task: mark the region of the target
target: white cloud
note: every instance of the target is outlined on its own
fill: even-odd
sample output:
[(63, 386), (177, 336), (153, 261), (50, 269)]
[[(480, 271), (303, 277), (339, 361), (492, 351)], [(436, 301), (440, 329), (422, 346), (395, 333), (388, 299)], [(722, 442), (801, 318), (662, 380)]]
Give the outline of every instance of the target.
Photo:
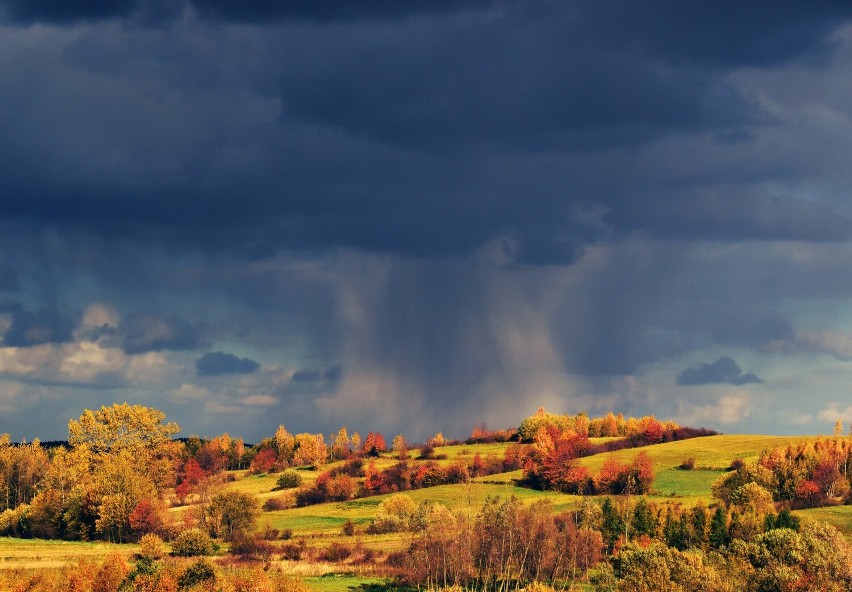
[(278, 403), (278, 399), (272, 396), (268, 395), (252, 395), (243, 399), (242, 403), (246, 405), (253, 406), (267, 407), (276, 405)]
[(821, 410), (818, 414), (819, 419), (832, 424), (839, 419), (847, 424), (852, 423), (852, 406), (848, 406), (844, 409), (841, 409), (839, 405), (835, 404)]
[(114, 307), (107, 303), (94, 303), (88, 307), (83, 316), (82, 321), (82, 326), (88, 328), (99, 328), (105, 326), (115, 328), (118, 326), (120, 318), (118, 313)]
[(129, 356), (118, 348), (105, 347), (100, 343), (89, 341), (80, 342), (61, 344), (43, 344), (26, 348), (0, 347), (0, 374), (11, 378), (18, 377), (33, 378), (47, 382), (58, 382), (86, 384), (108, 377), (113, 381), (117, 379), (132, 384), (148, 384), (162, 382), (170, 373), (174, 373), (179, 367), (170, 363), (162, 353), (150, 353), (138, 356)]
[(705, 405), (699, 405), (681, 402), (679, 406), (678, 421), (683, 424), (692, 426), (711, 425), (719, 424), (728, 425), (740, 423), (750, 415), (753, 409), (753, 403), (751, 395), (747, 391), (738, 390), (720, 397), (716, 403)]
[(205, 388), (190, 384), (182, 384), (179, 388), (169, 391), (168, 396), (173, 400), (177, 402), (186, 403), (194, 401), (201, 401), (210, 399), (211, 394), (209, 390)]

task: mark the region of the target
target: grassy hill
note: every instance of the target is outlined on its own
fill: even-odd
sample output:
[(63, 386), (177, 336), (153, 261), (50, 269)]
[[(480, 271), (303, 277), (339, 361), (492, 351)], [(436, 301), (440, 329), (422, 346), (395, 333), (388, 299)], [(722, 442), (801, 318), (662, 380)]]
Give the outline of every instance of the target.
[[(712, 504), (711, 486), (728, 468), (735, 459), (754, 460), (763, 450), (801, 441), (807, 438), (752, 435), (718, 435), (655, 445), (642, 448), (654, 462), (655, 478), (648, 499), (660, 503), (674, 503), (689, 506), (700, 502)], [(361, 547), (385, 553), (406, 548), (411, 535), (407, 533), (366, 534), (366, 528), (374, 519), (380, 503), (389, 497), (384, 495), (261, 513), (257, 528), (288, 531), (295, 540), (304, 539), (309, 547), (322, 550), (335, 543)], [(432, 487), (406, 492), (414, 501), (440, 503), (455, 511), (476, 513), (489, 496), (516, 497), (526, 504), (548, 499), (555, 512), (579, 507), (582, 497), (519, 487), (520, 470), (472, 479), (469, 483)], [(137, 546), (7, 539), (0, 542), (0, 568), (54, 566), (99, 557), (116, 548), (129, 557), (136, 551)], [(378, 574), (347, 567), (354, 575), (335, 577), (341, 568), (332, 564), (314, 565), (307, 571), (296, 563), (287, 567), (305, 576), (312, 587), (330, 592), (364, 584), (377, 583)], [(223, 487), (255, 496), (260, 504), (283, 493), (275, 490), (278, 474), (254, 475), (244, 471), (234, 471)], [(475, 455), (503, 457), (507, 444), (449, 445), (436, 449), (440, 464), (450, 464), (461, 459), (468, 463)], [(798, 511), (798, 515), (805, 519), (822, 520), (834, 525), (852, 541), (852, 505)], [(629, 449), (582, 458), (579, 462), (595, 473), (611, 453), (621, 462), (630, 462), (640, 450)], [(389, 453), (373, 461), (380, 470), (389, 467), (397, 462)], [(321, 472), (300, 468), (305, 486), (313, 483)], [(355, 525), (355, 536), (343, 535), (343, 526), (349, 520)], [(694, 459), (694, 470), (678, 469), (687, 459)], [(190, 508), (183, 507), (171, 509), (177, 516)], [(344, 464), (339, 462), (326, 466), (325, 470)], [(411, 459), (412, 466), (422, 461)]]
[[(640, 448), (650, 455), (654, 463), (656, 474), (649, 499), (661, 503), (672, 502), (689, 506), (699, 502), (712, 503), (711, 486), (736, 459), (753, 460), (764, 450), (800, 441), (806, 438), (752, 435), (720, 435), (666, 443)], [(388, 495), (262, 513), (259, 528), (290, 529), (295, 537), (303, 537), (320, 546), (352, 539), (341, 534), (342, 525), (350, 519), (356, 526), (356, 531), (363, 531), (375, 516), (379, 505)], [(476, 512), (488, 496), (514, 496), (526, 503), (547, 499), (553, 504), (554, 512), (578, 507), (582, 497), (553, 492), (537, 491), (517, 486), (521, 470), (472, 479), (469, 484), (444, 485), (405, 492), (417, 503), (425, 501), (444, 504), (452, 510)], [(474, 454), (502, 456), (507, 444), (478, 444), (440, 447), (437, 451), (447, 458), (440, 462), (450, 462), (459, 458), (471, 458)], [(262, 500), (274, 496), (275, 476), (251, 476), (245, 474), (227, 487), (255, 494)], [(810, 510), (800, 513), (804, 516), (823, 519), (839, 526), (848, 536), (852, 536), (852, 511), (835, 507), (836, 513)], [(365, 545), (378, 549), (400, 549), (405, 543), (405, 534), (362, 535), (361, 540)], [(623, 462), (630, 462), (640, 449), (628, 449), (584, 458), (578, 461), (593, 472), (598, 470), (610, 454)], [(687, 459), (695, 459), (695, 470), (684, 470), (677, 468)], [(376, 463), (379, 467), (389, 466), (396, 461), (386, 455)]]

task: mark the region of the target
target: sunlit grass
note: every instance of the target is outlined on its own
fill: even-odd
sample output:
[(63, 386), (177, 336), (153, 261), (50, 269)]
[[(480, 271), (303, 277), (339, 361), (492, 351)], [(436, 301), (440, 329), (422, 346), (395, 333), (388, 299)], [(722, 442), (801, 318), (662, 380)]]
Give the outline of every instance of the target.
[(139, 550), (138, 545), (130, 544), (115, 544), (99, 542), (73, 542), (57, 540), (27, 539), (0, 537), (0, 569), (15, 568), (53, 568), (75, 563), (82, 559), (100, 561), (109, 553), (118, 552), (129, 558)]
[(795, 514), (807, 520), (816, 520), (828, 523), (836, 527), (846, 538), (852, 542), (852, 506), (830, 506), (828, 507), (816, 508), (796, 511)]

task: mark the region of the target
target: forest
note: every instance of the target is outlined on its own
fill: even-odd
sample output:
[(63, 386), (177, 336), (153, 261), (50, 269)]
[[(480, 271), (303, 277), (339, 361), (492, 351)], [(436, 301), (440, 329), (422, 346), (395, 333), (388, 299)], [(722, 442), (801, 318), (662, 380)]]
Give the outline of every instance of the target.
[[(514, 428), (494, 430), (478, 424), (463, 442), (437, 434), (422, 443), (409, 443), (401, 433), (389, 438), (378, 432), (292, 433), (283, 426), (254, 445), (228, 435), (176, 438), (181, 429), (157, 409), (123, 403), (88, 411), (69, 423), (67, 441), (46, 445), (0, 437), (0, 537), (0, 590), (331, 590), (329, 575), (342, 576), (339, 585), (401, 589), (671, 591), (852, 590), (852, 471), (852, 440), (837, 424), (831, 437), (727, 436), (650, 417), (563, 415), (539, 409)], [(17, 560), (35, 547), (45, 554)], [(45, 560), (60, 548), (62, 560)]]

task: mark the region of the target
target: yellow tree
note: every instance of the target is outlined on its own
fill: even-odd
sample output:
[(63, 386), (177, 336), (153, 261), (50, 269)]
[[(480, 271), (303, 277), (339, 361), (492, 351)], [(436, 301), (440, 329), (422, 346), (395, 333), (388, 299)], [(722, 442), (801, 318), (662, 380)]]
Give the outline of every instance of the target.
[(133, 449), (154, 447), (168, 440), (181, 429), (177, 423), (163, 423), (166, 415), (161, 411), (139, 405), (115, 404), (110, 407), (102, 406), (99, 411), (85, 410), (78, 420), (69, 420), (69, 443), (72, 447), (87, 443), (95, 453), (125, 448)]
[(315, 468), (322, 466), (326, 463), (328, 456), (328, 451), (323, 434), (302, 433), (295, 436), (296, 449), (293, 461), (295, 465), (309, 465)]
[(170, 438), (181, 429), (174, 423), (164, 423), (165, 414), (157, 409), (124, 403), (102, 408), (98, 411), (86, 410), (80, 418), (69, 422), (69, 442), (73, 449), (89, 455), (88, 474), (82, 476), (69, 493), (68, 509), (65, 513), (68, 530), (84, 537), (91, 533), (92, 525), (98, 534), (110, 540), (123, 541), (130, 535), (128, 517), (142, 498), (154, 498), (166, 488), (174, 485), (176, 461), (182, 446)]
[(295, 439), (293, 435), (289, 433), (283, 425), (279, 425), (274, 436), (274, 443), (277, 453), (278, 461), (286, 465), (292, 464), (295, 450)]
[(342, 426), (335, 436), (333, 437), (332, 454), (333, 458), (338, 459), (344, 459), (348, 458), (350, 454), (349, 443), (349, 439), (346, 426)]

